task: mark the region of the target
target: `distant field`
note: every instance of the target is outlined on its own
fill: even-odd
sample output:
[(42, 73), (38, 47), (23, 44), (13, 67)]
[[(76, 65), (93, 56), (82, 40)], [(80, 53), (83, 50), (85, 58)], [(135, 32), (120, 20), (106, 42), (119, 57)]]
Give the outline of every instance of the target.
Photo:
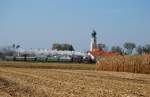
[(72, 64), (50, 63), (40, 63), (18, 62), (0, 62), (0, 97), (150, 97), (150, 75), (148, 74), (139, 74), (120, 72), (114, 72), (98, 71), (94, 70), (96, 65), (92, 64)]
[(35, 62), (21, 62), (7, 61), (0, 61), (0, 67), (8, 67), (23, 68), (34, 68), (49, 69), (65, 69), (80, 70), (95, 70), (96, 69), (95, 64), (82, 64), (84, 63), (79, 64), (75, 63), (49, 63)]

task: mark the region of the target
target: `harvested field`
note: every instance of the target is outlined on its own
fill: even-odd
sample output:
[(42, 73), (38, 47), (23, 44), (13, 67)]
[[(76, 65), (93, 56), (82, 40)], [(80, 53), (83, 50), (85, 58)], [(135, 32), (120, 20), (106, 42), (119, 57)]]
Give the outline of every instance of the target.
[[(14, 66), (8, 67), (1, 64), (0, 69), (0, 97), (150, 97), (150, 75), (148, 74), (140, 74), (128, 73), (120, 72), (122, 73), (114, 72), (99, 71), (91, 70), (82, 70), (78, 69), (78, 70), (74, 69), (70, 70), (69, 69), (59, 68), (60, 65), (57, 65), (59, 69), (53, 68), (45, 69), (39, 67), (35, 69), (35, 68), (24, 67), (16, 68), (16, 62), (10, 64), (14, 64)], [(38, 63), (45, 66), (48, 64), (46, 63)], [(73, 64), (77, 66), (82, 65), (83, 64)], [(22, 62), (23, 65), (28, 64), (23, 62)]]
[(84, 64), (70, 63), (49, 63), (35, 62), (17, 62), (11, 61), (13, 62), (9, 61), (0, 61), (0, 67), (8, 67), (23, 68), (28, 68), (39, 69), (37, 68), (44, 69), (62, 69), (77, 70), (95, 70), (96, 68), (95, 69), (95, 64)]

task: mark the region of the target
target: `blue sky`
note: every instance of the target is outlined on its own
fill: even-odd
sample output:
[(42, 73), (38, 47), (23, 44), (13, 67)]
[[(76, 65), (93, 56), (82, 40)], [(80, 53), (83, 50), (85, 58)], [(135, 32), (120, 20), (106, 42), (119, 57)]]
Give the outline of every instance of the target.
[(150, 4), (150, 0), (0, 0), (0, 46), (10, 45), (14, 43), (19, 44), (23, 47), (28, 48), (50, 48), (52, 44), (57, 42), (60, 43), (68, 43), (73, 44), (76, 50), (88, 50), (90, 42), (90, 34), (94, 28), (97, 32), (98, 42), (100, 43), (104, 43), (109, 46), (116, 45), (121, 45), (125, 42), (134, 42), (142, 45), (150, 43)]

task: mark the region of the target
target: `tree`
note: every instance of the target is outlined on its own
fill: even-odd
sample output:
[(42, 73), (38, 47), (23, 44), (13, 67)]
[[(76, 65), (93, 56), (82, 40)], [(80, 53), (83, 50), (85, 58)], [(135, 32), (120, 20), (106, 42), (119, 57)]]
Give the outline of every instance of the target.
[(61, 47), (62, 45), (62, 50), (74, 51), (74, 49), (72, 45), (68, 44), (62, 44)]
[(101, 50), (105, 50), (106, 46), (105, 44), (97, 44), (97, 48)]
[(129, 55), (132, 54), (133, 49), (137, 46), (136, 45), (135, 43), (127, 42), (125, 43), (123, 44), (125, 45), (123, 45), (126, 50), (128, 51), (125, 53)]
[(55, 43), (54, 45), (53, 43), (52, 50), (59, 50), (66, 51), (64, 50), (70, 51), (74, 51), (74, 49), (72, 45), (68, 44), (63, 44)]
[(142, 55), (143, 53), (143, 47), (139, 45), (139, 46), (136, 47), (136, 50), (139, 55)]
[(52, 50), (61, 50), (61, 45), (57, 43), (55, 43), (54, 45), (53, 43)]
[(112, 52), (116, 52), (122, 55), (123, 53), (122, 48), (118, 46), (112, 46), (111, 50)]
[(146, 54), (150, 54), (150, 44), (146, 44), (143, 48), (143, 52)]

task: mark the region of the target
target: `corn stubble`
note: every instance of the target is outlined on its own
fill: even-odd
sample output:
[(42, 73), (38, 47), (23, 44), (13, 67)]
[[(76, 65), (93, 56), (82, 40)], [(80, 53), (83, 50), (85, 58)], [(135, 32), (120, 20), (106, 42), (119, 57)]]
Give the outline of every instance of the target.
[(111, 71), (126, 72), (141, 73), (150, 74), (150, 55), (145, 55), (141, 56), (119, 56), (107, 57), (99, 59), (96, 64), (96, 69), (99, 70)]
[(134, 75), (130, 73), (105, 72), (101, 72), (86, 70), (78, 70), (48, 69), (42, 69), (12, 68), (0, 68), (0, 97), (148, 97), (150, 96), (149, 91), (150, 93), (150, 76), (145, 74), (136, 74)]
[[(0, 62), (0, 97), (150, 97), (150, 75), (148, 74), (126, 73), (128, 72), (112, 72), (91, 70), (91, 68), (95, 67), (95, 65), (90, 65), (84, 64), (72, 64), (42, 63), (19, 62), (18, 62)], [(84, 65), (85, 67), (79, 68), (82, 65)], [(87, 65), (88, 68), (84, 68), (86, 67), (86, 65)]]

